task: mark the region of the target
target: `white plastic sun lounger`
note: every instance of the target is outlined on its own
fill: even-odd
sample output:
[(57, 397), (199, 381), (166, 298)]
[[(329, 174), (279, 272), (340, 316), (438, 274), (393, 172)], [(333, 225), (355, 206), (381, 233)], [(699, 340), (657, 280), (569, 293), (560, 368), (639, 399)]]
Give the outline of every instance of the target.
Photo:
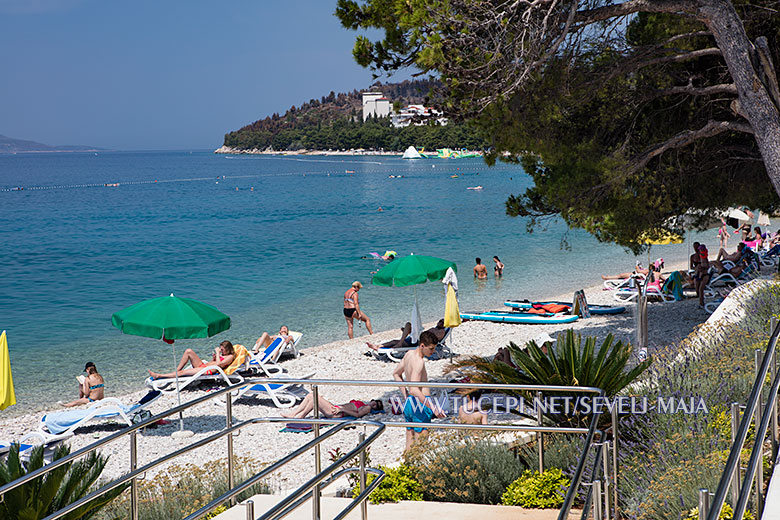
[[(277, 408), (289, 408), (295, 405), (296, 402), (304, 398), (307, 392), (301, 385), (291, 384), (265, 383), (253, 383), (241, 389), (237, 394), (236, 399), (247, 396), (262, 399), (270, 399)], [(316, 374), (310, 373), (298, 379), (309, 379)]]
[(48, 413), (41, 418), (36, 434), (40, 435), (44, 442), (50, 442), (59, 438), (72, 435), (75, 430), (93, 419), (103, 420), (108, 419), (119, 419), (129, 426), (133, 424), (133, 420), (148, 414), (150, 416), (149, 412), (143, 413), (147, 407), (161, 395), (160, 391), (152, 390), (136, 403), (130, 406), (124, 405), (119, 399), (110, 397), (97, 401), (87, 408)]
[[(382, 356), (385, 356), (392, 361), (400, 362), (408, 351), (416, 349), (418, 345), (404, 345), (399, 347), (385, 347), (383, 346), (376, 350), (371, 349), (371, 352), (376, 359), (382, 359)], [(452, 328), (447, 328), (445, 334), (437, 345), (435, 352), (439, 354), (442, 357), (451, 357), (452, 353), (451, 348), (445, 344), (451, 334)]]
[[(191, 376), (181, 376), (178, 378), (179, 382), (179, 390), (183, 389), (192, 383), (208, 381), (217, 382), (223, 381), (228, 385), (243, 382), (244, 378), (237, 371), (229, 375), (221, 368), (214, 365), (209, 365), (201, 368), (198, 372)], [(176, 393), (176, 377), (155, 379), (148, 377), (145, 381), (146, 386), (154, 390), (166, 393)]]

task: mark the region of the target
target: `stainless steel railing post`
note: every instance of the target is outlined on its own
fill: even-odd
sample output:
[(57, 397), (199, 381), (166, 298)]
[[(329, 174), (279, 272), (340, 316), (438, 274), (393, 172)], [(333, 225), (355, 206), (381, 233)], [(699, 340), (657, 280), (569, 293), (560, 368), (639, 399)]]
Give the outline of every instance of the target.
[(601, 480), (596, 480), (592, 482), (592, 490), (594, 513), (594, 520), (603, 520), (602, 509), (602, 491)]
[(612, 489), (614, 510), (616, 519), (618, 516), (618, 450), (619, 443), (618, 420), (618, 410), (617, 406), (613, 406), (612, 411), (612, 432), (613, 436), (612, 443), (612, 459), (613, 466), (612, 470), (613, 478), (613, 484)]
[[(136, 478), (131, 479), (131, 516), (132, 520), (138, 520), (139, 517), (138, 512), (138, 483)], [(131, 472), (137, 469), (137, 431), (130, 432), (130, 470)]]
[(698, 516), (698, 520), (705, 520), (709, 512), (710, 506), (710, 494), (707, 488), (700, 488), (699, 491)]
[(604, 520), (610, 520), (610, 478), (609, 473), (610, 459), (609, 455), (610, 447), (610, 440), (605, 440), (602, 444), (602, 459), (604, 478), (604, 487), (603, 491), (604, 495)]
[[(731, 442), (733, 447), (736, 439), (740, 416), (740, 406), (738, 402), (731, 402)], [(740, 473), (741, 471), (739, 462), (737, 463), (731, 481), (731, 491), (732, 503), (736, 504), (739, 498), (740, 478)]]
[[(235, 487), (234, 466), (234, 451), (233, 436), (232, 433), (227, 435), (227, 455), (228, 489), (232, 489)], [(229, 428), (232, 426), (232, 396), (230, 392), (226, 392), (226, 427)], [(236, 506), (236, 500), (233, 496), (230, 501), (232, 506)]]
[[(771, 425), (772, 433), (771, 437), (772, 443), (772, 455), (771, 459), (774, 463), (778, 454), (778, 404), (776, 401), (776, 396), (770, 396), (770, 402), (772, 403), (771, 412), (772, 416)], [(771, 378), (773, 382), (777, 374), (777, 351), (775, 348), (772, 352), (772, 357), (770, 365), (771, 371)], [(773, 316), (770, 320), (770, 336), (777, 325), (777, 318)]]
[[(312, 490), (312, 520), (320, 520), (321, 516), (320, 502), (321, 496), (320, 486), (318, 482)], [(318, 385), (312, 385), (313, 409), (313, 414), (315, 419), (319, 419), (319, 404)], [(315, 467), (315, 475), (319, 475), (321, 472), (321, 462), (320, 443), (317, 443), (314, 448), (314, 455), (315, 459), (314, 463)], [(320, 434), (320, 428), (319, 423), (315, 422), (314, 425), (314, 434), (315, 438), (318, 438)]]
[[(360, 471), (359, 475), (360, 485), (360, 492), (362, 493), (366, 488), (366, 449), (363, 449), (360, 453), (359, 465)], [(361, 520), (367, 520), (367, 504), (366, 500), (362, 500), (360, 505), (361, 513)], [(365, 426), (363, 430), (359, 435), (359, 444), (362, 444), (365, 440)]]
[[(755, 476), (755, 504), (757, 516), (760, 519), (763, 509), (763, 457), (760, 457)], [(759, 391), (754, 421), (755, 427), (756, 435), (760, 435), (759, 428), (763, 414), (762, 393), (759, 389)], [(756, 378), (760, 373), (763, 360), (763, 352), (759, 349), (755, 349), (755, 362)], [(763, 445), (763, 439), (761, 439), (759, 445)], [(760, 385), (763, 387), (763, 380)]]
[(245, 516), (246, 520), (255, 520), (254, 513), (254, 504), (252, 500), (247, 500), (244, 504), (244, 505), (246, 509), (246, 514)]
[[(537, 434), (538, 468), (540, 473), (544, 473), (544, 458), (543, 435), (541, 432)], [(541, 405), (542, 401), (542, 392), (538, 391), (536, 394), (537, 399), (536, 403), (537, 413), (537, 420), (538, 426), (542, 426), (542, 409)]]

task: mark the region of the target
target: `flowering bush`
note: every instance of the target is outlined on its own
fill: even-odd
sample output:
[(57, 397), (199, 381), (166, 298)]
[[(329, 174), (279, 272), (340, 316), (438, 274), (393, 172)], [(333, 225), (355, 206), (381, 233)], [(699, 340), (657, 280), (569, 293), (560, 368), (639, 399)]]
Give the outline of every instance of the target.
[(551, 508), (559, 508), (562, 504), (571, 481), (559, 468), (552, 468), (541, 473), (528, 470), (524, 472), (522, 476), (511, 484), (503, 495), (501, 503), (505, 505), (544, 509)]

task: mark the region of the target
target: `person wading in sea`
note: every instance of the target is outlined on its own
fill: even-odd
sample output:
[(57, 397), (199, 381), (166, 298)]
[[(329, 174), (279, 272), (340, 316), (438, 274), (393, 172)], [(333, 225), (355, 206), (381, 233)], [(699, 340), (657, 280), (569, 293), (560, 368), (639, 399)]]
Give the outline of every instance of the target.
[(487, 274), (487, 268), (482, 262), (481, 258), (477, 257), (475, 260), (476, 264), (473, 270), (474, 274), (474, 278), (479, 279), (486, 279), (488, 275)]

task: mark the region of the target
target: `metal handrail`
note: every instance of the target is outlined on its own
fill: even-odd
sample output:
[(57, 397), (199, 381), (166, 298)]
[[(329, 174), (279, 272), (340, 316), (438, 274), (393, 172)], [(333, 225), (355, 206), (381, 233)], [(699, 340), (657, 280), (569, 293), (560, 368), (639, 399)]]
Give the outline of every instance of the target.
[[(44, 520), (54, 520), (97, 497), (182, 454), (226, 436), (249, 424), (269, 422), (301, 422), (314, 423), (318, 431), (318, 424), (333, 424), (337, 426), (283, 458), (238, 486), (231, 487), (231, 498), (310, 448), (317, 449), (321, 441), (329, 437), (355, 421), (350, 421), (348, 425), (342, 421), (323, 419), (303, 419), (297, 420), (278, 417), (256, 418), (232, 425), (232, 399), (230, 393), (250, 385), (261, 384), (292, 384), (311, 385), (315, 393), (317, 385), (358, 386), (375, 387), (418, 387), (460, 389), (513, 390), (533, 392), (562, 392), (595, 394), (601, 398), (605, 393), (599, 388), (590, 387), (461, 383), (379, 381), (303, 379), (285, 378), (253, 378), (224, 388), (184, 403), (125, 428), (30, 473), (21, 478), (0, 487), (0, 501), (5, 493), (124, 436), (131, 435), (131, 459), (136, 432), (166, 417), (172, 416), (192, 407), (227, 394), (227, 425), (225, 429), (154, 461), (140, 468), (136, 468), (131, 460), (131, 471)], [(566, 518), (572, 506), (582, 479), (589, 449), (597, 432), (603, 437), (603, 433), (596, 429), (601, 411), (594, 409), (590, 426), (586, 428), (569, 428), (533, 425), (473, 425), (449, 423), (427, 423), (426, 428), (469, 430), (518, 431), (541, 433), (586, 433), (586, 443), (558, 518), (562, 520)], [(371, 435), (379, 436), (385, 427), (420, 427), (419, 423), (396, 422), (380, 423), (365, 421), (366, 423), (382, 425), (382, 430)], [(315, 492), (319, 493), (319, 482), (328, 475), (325, 471), (318, 471), (317, 476), (322, 478), (310, 483)], [(228, 454), (228, 471), (232, 474), (232, 453)], [(232, 440), (232, 435), (228, 439), (228, 449), (231, 453)], [(613, 427), (616, 431), (615, 417), (613, 413)], [(349, 453), (353, 455), (361, 450), (356, 449)], [(333, 470), (333, 464), (328, 469)]]
[[(780, 333), (780, 324), (776, 324), (773, 329), (753, 386), (728, 457), (717, 489), (712, 499), (706, 520), (717, 520), (723, 507), (728, 489), (736, 472), (739, 468), (740, 455), (746, 440), (751, 421), (758, 408), (764, 384), (771, 365), (775, 362), (778, 337)], [(762, 450), (763, 441), (766, 435), (771, 413), (764, 413), (755, 432), (756, 437), (747, 470), (737, 503), (734, 507), (733, 519), (741, 519), (744, 514)], [(778, 391), (780, 387), (780, 375), (776, 375), (772, 383), (771, 392), (765, 410), (775, 407), (777, 403)], [(757, 494), (761, 495), (763, 491), (759, 489)]]

